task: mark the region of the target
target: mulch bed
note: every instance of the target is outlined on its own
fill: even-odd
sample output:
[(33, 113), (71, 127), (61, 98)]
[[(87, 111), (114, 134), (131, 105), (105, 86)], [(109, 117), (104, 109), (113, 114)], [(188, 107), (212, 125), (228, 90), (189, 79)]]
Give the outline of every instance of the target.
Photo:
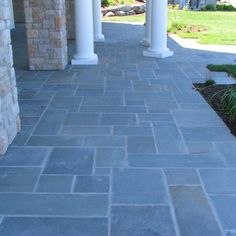
[(227, 88), (229, 88), (236, 87), (236, 85), (212, 85), (208, 87), (206, 87), (202, 84), (194, 84), (194, 86), (200, 93), (208, 103), (218, 114), (231, 131), (231, 132), (235, 137), (236, 135), (236, 120), (232, 121), (230, 121), (228, 113), (222, 109), (222, 107), (220, 104), (221, 98)]

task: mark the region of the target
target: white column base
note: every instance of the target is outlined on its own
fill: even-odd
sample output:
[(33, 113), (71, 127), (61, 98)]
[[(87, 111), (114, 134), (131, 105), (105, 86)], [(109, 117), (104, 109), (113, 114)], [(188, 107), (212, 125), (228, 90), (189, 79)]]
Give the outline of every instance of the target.
[(160, 51), (152, 51), (149, 49), (147, 49), (147, 50), (143, 52), (143, 56), (148, 57), (160, 58), (164, 58), (169, 57), (174, 55), (173, 51), (171, 51), (167, 48), (166, 50)]
[(105, 41), (105, 37), (102, 33), (101, 35), (97, 36), (94, 37), (94, 41), (97, 42), (104, 42)]
[(91, 55), (91, 56), (86, 58), (82, 58), (74, 56), (74, 59), (71, 60), (71, 64), (74, 65), (94, 65), (98, 64), (98, 56), (95, 54)]
[(140, 43), (141, 45), (149, 47), (150, 45), (150, 41), (146, 39), (144, 39), (140, 41)]

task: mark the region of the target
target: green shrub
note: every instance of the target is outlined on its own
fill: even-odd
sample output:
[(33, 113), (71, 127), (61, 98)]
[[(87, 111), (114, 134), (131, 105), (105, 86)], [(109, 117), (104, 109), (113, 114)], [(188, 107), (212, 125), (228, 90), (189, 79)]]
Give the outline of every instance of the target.
[(215, 11), (216, 9), (215, 5), (211, 4), (209, 4), (205, 6), (204, 10), (207, 11)]
[(211, 79), (209, 79), (205, 81), (204, 86), (207, 87), (211, 86), (215, 84), (215, 81)]
[(236, 120), (236, 87), (234, 87), (227, 90), (226, 91), (223, 95), (221, 99), (221, 105), (223, 109), (229, 113), (230, 120), (231, 122)]
[(217, 4), (216, 6), (216, 10), (221, 11), (236, 11), (236, 8), (231, 5), (221, 4)]

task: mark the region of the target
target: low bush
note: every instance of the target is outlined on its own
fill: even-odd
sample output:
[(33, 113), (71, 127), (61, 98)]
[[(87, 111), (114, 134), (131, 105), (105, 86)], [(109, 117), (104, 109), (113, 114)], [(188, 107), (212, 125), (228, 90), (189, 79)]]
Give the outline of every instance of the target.
[(217, 4), (216, 6), (216, 10), (221, 11), (236, 11), (236, 8), (231, 5), (221, 4)]
[(216, 9), (215, 5), (211, 4), (209, 4), (205, 6), (204, 10), (207, 11), (215, 11)]
[(222, 109), (228, 112), (231, 123), (232, 122), (236, 120), (236, 89), (235, 87), (233, 88), (227, 89), (225, 93), (223, 95), (221, 99), (221, 103)]

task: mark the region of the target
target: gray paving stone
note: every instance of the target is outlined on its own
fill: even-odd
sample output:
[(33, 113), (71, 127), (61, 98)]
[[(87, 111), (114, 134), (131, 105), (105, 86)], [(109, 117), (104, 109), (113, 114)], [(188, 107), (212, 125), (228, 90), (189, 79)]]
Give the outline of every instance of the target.
[(226, 236), (236, 236), (236, 232), (226, 232)]
[(70, 192), (73, 179), (73, 177), (71, 176), (50, 175), (41, 175), (38, 184), (36, 192), (37, 190), (37, 192), (58, 193), (68, 193)]
[(218, 225), (203, 191), (201, 187), (174, 186), (176, 187), (170, 187), (170, 191), (172, 200), (174, 205), (175, 213), (181, 236), (190, 236), (188, 235), (195, 236), (205, 235), (214, 236), (222, 236)]
[(113, 206), (111, 213), (111, 236), (135, 236), (140, 235), (145, 236), (156, 235), (175, 236), (176, 234), (174, 228), (173, 221), (171, 216), (169, 207), (165, 206)]
[(146, 107), (142, 106), (81, 106), (80, 111), (82, 113), (96, 112), (99, 113), (146, 113)]
[(94, 153), (93, 149), (77, 148), (55, 148), (50, 156), (46, 166), (44, 170), (44, 174), (57, 174), (78, 175), (88, 175), (92, 173), (93, 159)]
[(84, 139), (84, 146), (89, 147), (121, 147), (125, 146), (125, 139), (124, 137), (114, 136), (86, 136)]
[(74, 192), (85, 193), (104, 193), (109, 192), (109, 181), (110, 181), (108, 176), (77, 176), (74, 189)]
[(114, 135), (118, 135), (133, 136), (150, 136), (152, 135), (152, 131), (151, 127), (140, 127), (130, 126), (132, 127), (126, 126), (115, 126), (114, 129)]
[(155, 155), (139, 154), (133, 155), (128, 155), (128, 162), (130, 166), (135, 167), (167, 167), (165, 168), (172, 167), (192, 167), (199, 168), (201, 167), (206, 168), (210, 168), (225, 167), (225, 163), (221, 156), (219, 155), (199, 155), (177, 154), (163, 154)]
[(173, 96), (170, 92), (166, 92), (167, 91), (163, 92), (140, 92), (126, 93), (125, 95), (126, 99), (133, 99), (131, 98), (140, 99), (155, 99), (159, 101), (173, 101)]
[(148, 110), (151, 113), (168, 113), (172, 110), (175, 110), (179, 108), (177, 103), (174, 101), (160, 101), (156, 100), (152, 101), (153, 100), (148, 100), (147, 104)]
[(157, 151), (155, 146), (154, 139), (152, 136), (128, 136), (127, 141), (127, 152), (130, 153), (156, 153)]
[(45, 109), (47, 104), (45, 102), (41, 103), (42, 100), (37, 101), (39, 100), (34, 101), (30, 100), (23, 100), (25, 101), (19, 100), (19, 102), (21, 110), (21, 114), (25, 117), (36, 117), (41, 115)]
[(12, 144), (14, 146), (21, 146), (25, 145), (31, 134), (34, 128), (34, 126), (24, 125), (22, 125), (21, 128), (21, 132), (17, 134), (17, 135), (13, 141)]
[(68, 146), (70, 147), (75, 146), (77, 147), (82, 145), (82, 137), (80, 136), (59, 136), (53, 135), (49, 136), (43, 135), (45, 136), (31, 136), (28, 142), (27, 143), (28, 146)]
[(40, 166), (48, 156), (50, 151), (50, 149), (46, 148), (42, 148), (36, 147), (32, 148), (28, 147), (10, 147), (7, 152), (4, 156), (0, 158), (0, 166)]
[(202, 110), (192, 111), (194, 110), (181, 110), (177, 111), (173, 111), (172, 113), (179, 126), (188, 127), (210, 127), (214, 126), (215, 127), (219, 126), (220, 127), (225, 126), (224, 122), (221, 120), (220, 119), (214, 111)]
[(181, 127), (181, 130), (184, 137), (186, 141), (195, 142), (211, 142), (231, 141), (235, 141), (235, 137), (232, 136), (229, 131), (224, 127), (208, 127), (207, 129), (204, 127)]
[(203, 169), (205, 170), (200, 170), (200, 174), (206, 189), (208, 193), (213, 194), (236, 194), (236, 184), (235, 186), (236, 178), (236, 169)]
[(83, 88), (79, 88), (76, 92), (76, 95), (79, 96), (99, 96), (104, 95), (104, 89), (102, 88), (94, 89), (96, 88), (86, 88), (88, 89)]
[(50, 108), (61, 109), (78, 109), (80, 105), (81, 101), (81, 98), (77, 97), (54, 97), (49, 106)]
[(234, 142), (222, 142), (218, 143), (215, 143), (216, 148), (217, 148), (224, 157), (226, 161), (229, 165), (231, 167), (236, 167), (236, 155), (235, 157), (236, 149), (236, 143)]
[(35, 126), (38, 122), (39, 121), (39, 117), (21, 117), (21, 124), (24, 126)]
[(159, 154), (160, 153), (187, 153), (186, 147), (184, 142), (179, 131), (174, 123), (165, 123), (161, 122), (159, 123), (154, 123), (154, 130), (156, 138), (156, 142)]
[(97, 97), (96, 96), (92, 97), (85, 97), (85, 99), (83, 101), (83, 105), (103, 105), (101, 106), (107, 105), (116, 106), (121, 105), (122, 107), (123, 103), (123, 97), (110, 97), (106, 96), (102, 97), (101, 96)]
[(48, 109), (41, 118), (39, 123), (34, 131), (34, 134), (37, 135), (53, 135), (57, 134), (60, 127), (64, 120), (66, 113), (66, 111), (62, 110)]
[(3, 223), (0, 227), (0, 236), (16, 236), (14, 235), (22, 236), (50, 236), (54, 235), (61, 236), (76, 236), (80, 235), (93, 236), (95, 235), (100, 236), (108, 236), (107, 227), (108, 223), (106, 218), (72, 218), (37, 218), (23, 217), (19, 218), (15, 217), (9, 217), (4, 219)]
[(96, 154), (96, 166), (99, 167), (116, 167), (125, 166), (126, 162), (126, 153), (124, 148), (98, 148)]
[(185, 169), (181, 169), (177, 168), (179, 169), (165, 169), (165, 171), (164, 171), (167, 178), (167, 181), (169, 185), (179, 185), (196, 184), (200, 185), (200, 182), (197, 173), (195, 169), (189, 169), (191, 168)]
[(106, 176), (109, 175), (107, 176), (111, 175), (111, 168), (104, 168), (98, 167), (100, 168), (95, 168), (95, 175), (102, 176)]
[(173, 122), (173, 118), (171, 114), (163, 114), (159, 113), (161, 114), (138, 114), (139, 121), (145, 121), (160, 122)]
[(168, 202), (167, 195), (162, 174), (159, 170), (137, 169), (114, 169), (112, 179), (113, 183), (112, 190), (112, 203), (135, 204), (164, 204)]
[(0, 183), (1, 189), (0, 187), (0, 192), (32, 192), (40, 173), (41, 169), (42, 168), (34, 167), (0, 167)]
[(106, 217), (108, 208), (108, 199), (107, 195), (103, 194), (88, 194), (84, 195), (64, 194), (23, 194), (17, 193), (13, 194), (3, 193), (0, 196), (0, 214), (6, 215), (37, 216), (59, 216), (82, 217)]
[(103, 114), (101, 120), (101, 124), (104, 125), (120, 125), (133, 126), (137, 125), (137, 122), (135, 114)]
[(79, 126), (88, 125), (99, 125), (100, 123), (100, 115), (98, 114), (89, 113), (89, 114), (71, 113), (69, 113), (66, 117), (64, 123), (64, 125), (75, 125)]
[(214, 145), (212, 144), (214, 143), (200, 142), (187, 142), (186, 145), (188, 149), (189, 153), (194, 154), (214, 154), (219, 153), (216, 149)]
[(108, 127), (102, 126), (104, 127), (93, 126), (91, 129), (91, 126), (63, 126), (60, 133), (63, 135), (98, 135), (112, 135), (112, 127)]
[(213, 202), (216, 209), (217, 214), (224, 229), (231, 230), (229, 229), (235, 230), (236, 228), (236, 217), (235, 219), (236, 211), (236, 196), (234, 195), (219, 195), (217, 196), (211, 196)]

